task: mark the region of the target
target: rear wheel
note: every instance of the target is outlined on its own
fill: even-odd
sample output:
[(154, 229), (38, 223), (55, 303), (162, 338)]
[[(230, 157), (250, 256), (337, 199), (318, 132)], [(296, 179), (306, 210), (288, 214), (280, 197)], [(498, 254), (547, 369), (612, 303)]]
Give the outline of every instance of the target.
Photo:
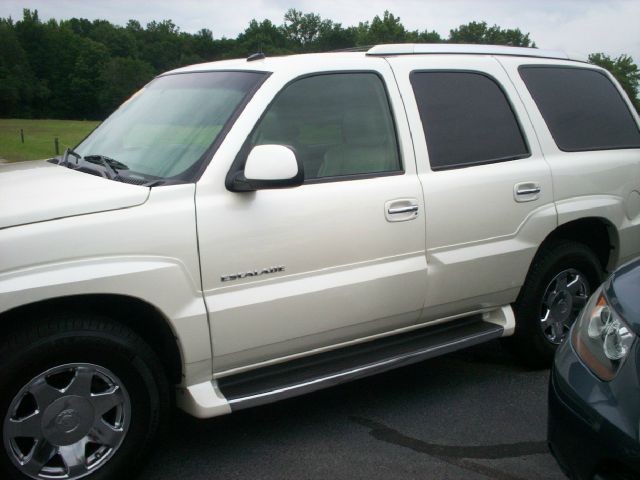
[(106, 318), (72, 317), (51, 319), (10, 335), (1, 348), (3, 363), (0, 367), (0, 418), (2, 422), (3, 453), (0, 457), (0, 477), (14, 479), (74, 479), (103, 480), (120, 476), (129, 478), (147, 452), (169, 408), (169, 387), (161, 365), (153, 351), (131, 330)]
[(558, 241), (548, 245), (536, 255), (519, 296), (514, 306), (516, 317), (516, 328), (513, 337), (506, 340), (512, 351), (528, 365), (534, 367), (545, 367), (550, 365), (557, 347), (568, 338), (568, 332), (591, 294), (600, 284), (602, 277), (602, 269), (596, 256), (586, 245), (572, 241)]

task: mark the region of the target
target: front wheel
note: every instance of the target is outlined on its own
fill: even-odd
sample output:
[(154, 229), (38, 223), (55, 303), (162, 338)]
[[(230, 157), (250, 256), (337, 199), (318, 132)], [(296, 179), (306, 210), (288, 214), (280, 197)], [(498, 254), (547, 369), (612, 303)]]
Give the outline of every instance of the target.
[(123, 326), (105, 319), (73, 317), (51, 319), (10, 335), (0, 350), (3, 360), (0, 370), (0, 417), (2, 421), (3, 452), (0, 456), (0, 471), (2, 478), (27, 479), (104, 480), (118, 477), (131, 478), (142, 457), (147, 453), (169, 407), (169, 388), (161, 365), (155, 354), (134, 332)]
[(550, 365), (557, 347), (568, 338), (569, 330), (593, 291), (599, 286), (603, 275), (601, 266), (595, 254), (585, 245), (572, 241), (557, 241), (546, 246), (536, 255), (514, 307), (516, 318), (516, 328), (513, 337), (506, 340), (512, 351), (528, 365), (534, 367), (545, 367)]

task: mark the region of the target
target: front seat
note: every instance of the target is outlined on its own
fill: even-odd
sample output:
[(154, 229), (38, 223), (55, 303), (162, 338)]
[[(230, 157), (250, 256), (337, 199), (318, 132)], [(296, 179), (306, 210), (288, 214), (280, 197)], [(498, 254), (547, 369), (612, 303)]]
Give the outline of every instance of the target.
[(398, 170), (397, 154), (393, 151), (393, 146), (388, 137), (387, 119), (373, 117), (368, 109), (360, 109), (345, 113), (342, 120), (342, 144), (332, 147), (326, 151), (323, 161), (316, 176), (323, 177), (338, 176), (390, 171)]

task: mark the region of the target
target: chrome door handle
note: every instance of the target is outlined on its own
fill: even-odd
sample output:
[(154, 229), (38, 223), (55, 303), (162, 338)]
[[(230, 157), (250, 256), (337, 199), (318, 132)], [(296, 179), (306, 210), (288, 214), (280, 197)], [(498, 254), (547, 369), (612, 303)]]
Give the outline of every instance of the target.
[(419, 206), (417, 198), (400, 198), (398, 199), (392, 200), (385, 202), (384, 208), (384, 212), (387, 222), (403, 222), (417, 219), (418, 217)]
[(524, 195), (537, 194), (541, 192), (541, 188), (539, 187), (534, 187), (532, 188), (522, 188), (517, 190), (517, 195)]
[(388, 214), (392, 215), (406, 213), (410, 213), (417, 212), (419, 208), (418, 205), (409, 205), (411, 206), (401, 207), (389, 208), (388, 210)]
[(515, 185), (513, 192), (514, 196), (514, 200), (519, 203), (534, 201), (539, 199), (542, 189), (540, 185), (536, 182), (522, 182)]

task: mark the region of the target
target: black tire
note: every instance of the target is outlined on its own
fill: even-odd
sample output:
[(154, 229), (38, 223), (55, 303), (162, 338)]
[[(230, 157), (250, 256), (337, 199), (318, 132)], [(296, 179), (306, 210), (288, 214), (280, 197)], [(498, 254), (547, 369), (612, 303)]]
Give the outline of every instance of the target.
[[(565, 272), (578, 272), (585, 281), (583, 285), (587, 297), (599, 286), (603, 277), (603, 270), (595, 254), (585, 245), (575, 241), (561, 240), (545, 246), (538, 252), (531, 265), (524, 284), (514, 305), (516, 324), (514, 335), (505, 339), (506, 346), (528, 366), (534, 368), (545, 368), (551, 365), (554, 354), (559, 344), (558, 335), (553, 339), (548, 338), (554, 334), (543, 329), (541, 319), (547, 308), (543, 301), (545, 295), (552, 287), (553, 281)], [(580, 302), (575, 301), (567, 302), (565, 325), (566, 330), (573, 323), (585, 299), (581, 298)]]
[[(150, 347), (130, 329), (107, 318), (74, 313), (56, 314), (50, 318), (29, 322), (27, 327), (15, 330), (4, 338), (0, 346), (0, 423), (3, 431), (0, 456), (0, 478), (14, 479), (41, 478), (42, 472), (30, 475), (24, 467), (18, 467), (15, 446), (20, 439), (13, 433), (9, 433), (13, 416), (17, 418), (16, 407), (30, 409), (23, 405), (37, 398), (24, 390), (39, 385), (34, 379), (45, 379), (47, 391), (54, 375), (47, 377), (45, 372), (55, 372), (59, 369), (71, 372), (70, 386), (80, 376), (79, 371), (88, 372), (84, 378), (89, 378), (82, 385), (79, 379), (77, 385), (88, 392), (80, 402), (94, 402), (96, 387), (104, 379), (85, 365), (96, 366), (119, 380), (110, 387), (121, 392), (123, 403), (101, 416), (94, 405), (84, 425), (96, 425), (114, 412), (123, 419), (126, 411), (126, 427), (121, 428), (116, 447), (103, 446), (96, 455), (83, 446), (83, 465), (89, 465), (92, 455), (97, 468), (84, 476), (87, 480), (105, 480), (117, 478), (132, 478), (137, 472), (169, 414), (172, 405), (169, 384), (161, 363)], [(57, 424), (46, 432), (67, 435), (82, 415), (71, 408), (60, 412), (56, 410), (60, 396), (41, 414), (44, 426), (47, 411), (52, 413), (49, 425)], [(61, 455), (54, 456), (44, 468), (66, 468)], [(49, 449), (52, 441), (54, 450), (61, 447), (48, 437), (41, 443)], [(65, 403), (72, 393), (64, 393), (65, 386), (57, 386), (65, 397)], [(71, 417), (71, 428), (66, 424), (61, 434), (62, 424)], [(32, 438), (24, 448), (29, 452), (30, 442), (37, 443)], [(40, 411), (39, 401), (33, 402)], [(45, 427), (37, 434), (42, 437)], [(81, 442), (90, 437), (88, 432)], [(64, 373), (60, 381), (66, 382)], [(42, 468), (35, 464), (31, 468)]]

